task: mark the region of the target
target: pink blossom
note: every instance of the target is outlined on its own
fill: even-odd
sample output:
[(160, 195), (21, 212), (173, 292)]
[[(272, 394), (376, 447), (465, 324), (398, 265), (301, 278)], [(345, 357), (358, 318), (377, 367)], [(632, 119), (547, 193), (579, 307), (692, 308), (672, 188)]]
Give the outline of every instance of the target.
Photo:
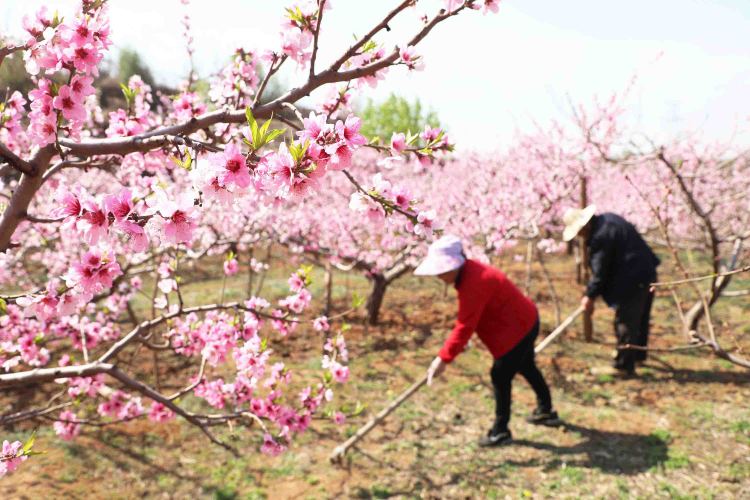
[(453, 12), (463, 5), (464, 4), (464, 0), (444, 0), (444, 8), (448, 13)]
[(71, 440), (79, 434), (81, 426), (77, 421), (76, 415), (72, 411), (66, 410), (60, 413), (59, 418), (62, 421), (56, 421), (53, 425), (55, 433), (62, 439), (67, 441)]
[(342, 412), (338, 411), (336, 411), (335, 413), (334, 411), (332, 418), (334, 422), (338, 425), (343, 425), (346, 421), (346, 417)]
[(424, 67), (421, 56), (416, 55), (416, 48), (410, 45), (405, 47), (403, 46), (399, 47), (399, 53), (401, 62), (405, 64), (409, 70), (423, 71)]
[(104, 198), (104, 205), (107, 211), (113, 215), (117, 221), (121, 221), (127, 218), (133, 210), (133, 204), (131, 190), (125, 188), (115, 195), (109, 195)]
[(0, 478), (7, 474), (16, 470), (20, 464), (28, 458), (28, 457), (23, 454), (23, 445), (19, 440), (12, 443), (4, 439), (2, 446), (2, 449), (0, 453)]
[(499, 12), (499, 6), (500, 0), (483, 0), (483, 12), (485, 15), (490, 12), (495, 13)]
[(193, 196), (189, 193), (183, 193), (177, 197), (175, 201), (170, 200), (162, 190), (157, 193), (157, 201), (154, 207), (155, 211), (162, 217), (161, 230), (165, 241), (169, 243), (190, 243), (193, 236), (193, 232), (197, 226), (196, 222), (193, 215), (195, 210)]
[(223, 265), (225, 276), (232, 276), (239, 271), (239, 265), (237, 259), (225, 260)]
[(24, 316), (34, 316), (43, 321), (51, 318), (57, 315), (57, 308), (59, 301), (56, 288), (59, 281), (55, 279), (48, 282), (46, 294), (19, 297), (16, 301), (18, 305), (24, 308)]
[(305, 288), (305, 279), (298, 273), (293, 273), (288, 280), (288, 284), (291, 291), (298, 292), (304, 288)]
[(337, 131), (341, 132), (347, 145), (353, 148), (366, 144), (367, 140), (359, 132), (361, 126), (361, 122), (360, 118), (354, 115), (349, 115), (343, 123), (339, 120), (336, 125)]
[(151, 420), (158, 422), (165, 422), (174, 418), (175, 414), (171, 410), (161, 403), (157, 401), (153, 402), (149, 411), (148, 416)]
[(333, 362), (330, 369), (331, 374), (336, 382), (344, 383), (348, 380), (349, 376), (349, 368), (340, 364), (337, 362)]
[(272, 435), (268, 433), (264, 433), (263, 444), (261, 448), (261, 452), (267, 455), (272, 456), (276, 456), (284, 452), (286, 447), (274, 440)]
[(81, 262), (72, 265), (73, 266), (65, 277), (66, 283), (69, 287), (76, 287), (85, 293), (98, 293), (112, 286), (112, 280), (116, 277), (122, 274), (119, 264), (114, 259), (111, 253), (100, 254), (98, 249), (92, 249), (85, 254)]
[(52, 103), (55, 109), (62, 111), (63, 117), (68, 120), (75, 121), (83, 121), (86, 117), (86, 112), (81, 100), (73, 93), (68, 85), (63, 85), (58, 91), (58, 95), (54, 98)]
[(122, 411), (125, 405), (127, 395), (123, 391), (117, 390), (112, 392), (108, 400), (98, 405), (97, 412), (102, 416), (115, 417)]
[(436, 140), (440, 135), (441, 129), (437, 128), (433, 128), (426, 124), (424, 131), (420, 135), (421, 138), (427, 142), (430, 143)]
[(326, 316), (320, 316), (313, 321), (313, 327), (316, 331), (323, 332), (329, 331), (330, 327), (329, 321)]
[(398, 154), (402, 152), (406, 149), (406, 139), (405, 134), (401, 133), (393, 133), (391, 140), (391, 146), (392, 154), (394, 155)]
[(76, 70), (85, 73), (97, 73), (96, 67), (103, 56), (99, 52), (93, 43), (82, 43), (80, 44), (72, 43), (66, 48), (62, 50), (66, 63), (72, 63)]
[(82, 204), (78, 194), (73, 191), (67, 190), (62, 190), (57, 194), (61, 197), (58, 201), (59, 205), (55, 212), (56, 215), (64, 217), (74, 217), (76, 218), (80, 216), (83, 210)]
[(215, 165), (220, 169), (219, 181), (222, 186), (233, 184), (241, 188), (247, 188), (250, 184), (252, 180), (249, 170), (246, 164), (246, 160), (239, 147), (233, 143), (227, 144), (223, 153), (214, 153), (209, 156), (209, 161)]
[(105, 211), (94, 199), (89, 199), (83, 202), (83, 207), (82, 214), (75, 226), (83, 233), (84, 240), (90, 245), (94, 245), (102, 238), (106, 237), (109, 229), (109, 220)]
[(433, 230), (438, 229), (435, 219), (436, 218), (436, 214), (435, 210), (430, 210), (425, 212), (423, 211), (419, 212), (417, 218), (417, 223), (414, 227), (414, 233), (420, 236), (425, 236), (429, 237), (433, 235)]
[(79, 102), (83, 102), (86, 97), (97, 93), (92, 85), (93, 81), (93, 77), (80, 75), (76, 75), (72, 78), (70, 86), (71, 92), (71, 97)]

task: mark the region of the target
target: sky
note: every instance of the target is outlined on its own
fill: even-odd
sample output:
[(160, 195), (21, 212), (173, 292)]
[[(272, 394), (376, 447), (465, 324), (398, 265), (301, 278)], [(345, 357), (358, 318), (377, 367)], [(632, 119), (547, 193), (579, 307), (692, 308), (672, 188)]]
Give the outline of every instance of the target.
[[(512, 144), (516, 130), (529, 130), (537, 123), (543, 126), (553, 120), (570, 121), (570, 102), (585, 104), (624, 90), (633, 76), (638, 79), (626, 102), (630, 126), (660, 141), (690, 133), (711, 140), (733, 140), (750, 146), (750, 35), (750, 0), (502, 0), (500, 14), (483, 16), (480, 12), (466, 12), (439, 25), (418, 48), (427, 66), (419, 74), (396, 67), (369, 97), (380, 101), (392, 92), (417, 99), (434, 110), (460, 149), (492, 150)], [(261, 50), (277, 46), (279, 26), (287, 0), (192, 0), (189, 7), (196, 47), (195, 62), (200, 75), (207, 76), (218, 70), (236, 47)], [(138, 51), (159, 81), (173, 84), (184, 78), (189, 68), (179, 22), (186, 9), (178, 0), (110, 0), (113, 37), (116, 48), (128, 47)], [(324, 17), (319, 65), (336, 58), (356, 34), (363, 34), (399, 1), (331, 0), (333, 7)], [(20, 35), (21, 18), (44, 4), (63, 13), (72, 12), (75, 0), (0, 0), (0, 34)], [(378, 40), (389, 48), (407, 39), (419, 28), (418, 13), (435, 13), (442, 3), (438, 0), (422, 0)], [(305, 76), (291, 66), (278, 75), (285, 88), (303, 81)]]

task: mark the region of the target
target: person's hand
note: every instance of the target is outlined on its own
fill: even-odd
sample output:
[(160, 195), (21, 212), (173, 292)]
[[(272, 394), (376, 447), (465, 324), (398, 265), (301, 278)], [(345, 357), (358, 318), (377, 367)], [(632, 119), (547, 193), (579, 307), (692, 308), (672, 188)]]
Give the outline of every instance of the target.
[(591, 298), (585, 295), (581, 298), (581, 305), (584, 309), (587, 314), (592, 315), (594, 311), (594, 299)]
[(428, 369), (427, 376), (427, 384), (428, 386), (432, 385), (433, 378), (434, 378), (442, 374), (445, 369), (446, 364), (440, 357), (436, 357), (432, 362)]

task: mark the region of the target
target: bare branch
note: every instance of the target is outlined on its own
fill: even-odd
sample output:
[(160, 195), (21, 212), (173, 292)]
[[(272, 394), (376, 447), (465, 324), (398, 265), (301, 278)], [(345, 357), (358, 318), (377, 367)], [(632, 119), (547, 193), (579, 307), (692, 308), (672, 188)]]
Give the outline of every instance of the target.
[(656, 282), (649, 285), (652, 287), (663, 287), (695, 282), (727, 276), (750, 271), (750, 265), (743, 266), (744, 267), (730, 271), (717, 273), (691, 278), (679, 280), (663, 282)]
[(0, 142), (0, 159), (4, 160), (11, 166), (22, 173), (31, 176), (35, 176), (37, 172), (35, 166), (27, 162), (19, 157), (4, 144)]

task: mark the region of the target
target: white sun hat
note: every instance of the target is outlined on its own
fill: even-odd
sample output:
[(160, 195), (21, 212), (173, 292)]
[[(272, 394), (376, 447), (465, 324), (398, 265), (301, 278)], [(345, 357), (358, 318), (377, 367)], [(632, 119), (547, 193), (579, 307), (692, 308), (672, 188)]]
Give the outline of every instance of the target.
[(596, 212), (596, 206), (592, 204), (582, 209), (572, 208), (567, 209), (563, 217), (563, 222), (565, 226), (563, 233), (563, 241), (568, 242), (575, 238), (581, 230), (589, 222)]
[(418, 276), (434, 276), (458, 269), (462, 266), (466, 259), (463, 253), (463, 247), (460, 239), (453, 235), (446, 235), (433, 242), (430, 246), (426, 257), (415, 270), (414, 274)]

